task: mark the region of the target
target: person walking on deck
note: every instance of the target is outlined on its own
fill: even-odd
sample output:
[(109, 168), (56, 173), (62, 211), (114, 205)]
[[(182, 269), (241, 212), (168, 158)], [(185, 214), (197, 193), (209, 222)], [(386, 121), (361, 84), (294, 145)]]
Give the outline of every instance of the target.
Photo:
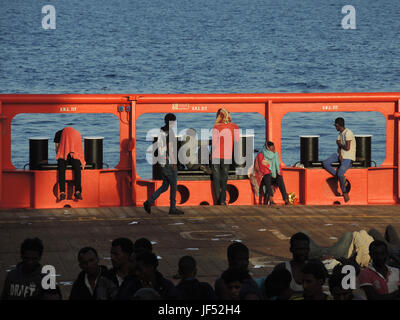
[(170, 185), (170, 207), (169, 214), (179, 215), (184, 214), (184, 212), (176, 208), (177, 177), (177, 143), (173, 128), (176, 124), (176, 116), (170, 112), (164, 117), (165, 125), (161, 129), (157, 140), (158, 150), (163, 179), (161, 187), (156, 190), (148, 200), (144, 202), (144, 208), (147, 213), (151, 213), (151, 207), (155, 201), (163, 192), (167, 191)]

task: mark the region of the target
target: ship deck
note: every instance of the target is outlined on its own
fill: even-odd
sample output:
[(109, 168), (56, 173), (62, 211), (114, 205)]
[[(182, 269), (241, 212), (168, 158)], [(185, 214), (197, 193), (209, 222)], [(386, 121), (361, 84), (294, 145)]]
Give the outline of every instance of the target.
[(128, 237), (133, 241), (144, 236), (153, 242), (153, 251), (161, 258), (158, 270), (175, 283), (179, 281), (173, 278), (177, 273), (178, 260), (181, 256), (192, 255), (198, 262), (198, 278), (213, 285), (214, 281), (227, 267), (226, 249), (232, 240), (239, 240), (248, 246), (250, 253), (250, 263), (249, 268), (254, 278), (266, 276), (278, 262), (289, 260), (291, 256), (289, 250), (289, 239), (292, 234), (302, 230), (308, 232), (315, 242), (322, 246), (331, 246), (346, 231), (368, 230), (374, 228), (383, 233), (387, 225), (392, 224), (400, 233), (400, 206), (299, 206), (207, 206), (183, 207), (185, 214), (181, 216), (169, 216), (167, 207), (153, 207), (151, 215), (147, 214), (142, 207), (126, 207), (43, 209), (8, 209), (0, 210), (0, 289), (1, 291), (7, 270), (12, 269), (19, 260), (19, 250), (21, 242), (26, 238), (38, 237), (43, 240), (45, 248), (41, 263), (54, 265), (57, 272), (57, 281), (60, 285), (64, 299), (68, 297), (73, 282), (80, 270), (76, 258), (79, 249), (85, 246), (91, 246), (98, 250), (101, 264), (111, 267), (110, 252), (111, 241), (118, 237)]

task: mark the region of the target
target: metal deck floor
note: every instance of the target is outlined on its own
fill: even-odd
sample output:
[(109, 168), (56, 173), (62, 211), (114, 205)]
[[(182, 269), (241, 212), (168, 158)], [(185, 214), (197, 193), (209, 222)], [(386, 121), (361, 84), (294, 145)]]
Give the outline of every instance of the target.
[(392, 224), (400, 233), (400, 206), (300, 206), (215, 206), (183, 207), (185, 214), (181, 216), (169, 216), (167, 207), (153, 207), (151, 215), (147, 214), (142, 207), (120, 207), (77, 209), (47, 209), (43, 210), (23, 209), (0, 210), (0, 291), (7, 271), (20, 260), (19, 253), (20, 245), (24, 239), (31, 237), (41, 237), (45, 247), (41, 263), (54, 265), (58, 275), (57, 280), (61, 287), (64, 299), (68, 297), (72, 283), (80, 271), (76, 257), (79, 249), (85, 246), (92, 246), (98, 251), (101, 264), (111, 267), (110, 252), (111, 241), (118, 237), (128, 237), (133, 241), (144, 236), (153, 242), (153, 250), (160, 258), (159, 270), (169, 279), (177, 283), (173, 277), (177, 272), (178, 259), (184, 255), (192, 255), (198, 262), (198, 278), (213, 285), (215, 280), (227, 267), (226, 249), (232, 240), (241, 240), (250, 250), (250, 270), (254, 278), (266, 276), (277, 263), (288, 260), (291, 256), (289, 250), (289, 237), (300, 230), (307, 231), (315, 242), (322, 246), (331, 246), (346, 231), (368, 230), (374, 228), (383, 233), (387, 225)]

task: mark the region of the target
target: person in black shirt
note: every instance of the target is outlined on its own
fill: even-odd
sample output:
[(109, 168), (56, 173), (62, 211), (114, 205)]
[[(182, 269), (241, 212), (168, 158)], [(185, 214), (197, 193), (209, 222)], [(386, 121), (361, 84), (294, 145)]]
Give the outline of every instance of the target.
[(42, 280), (45, 275), (41, 273), (42, 269), (40, 262), (43, 251), (43, 246), (42, 242), (38, 237), (33, 239), (27, 239), (21, 244), (21, 248), (20, 250), (22, 262), (19, 263), (14, 270), (10, 271), (7, 276), (5, 281), (1, 298), (3, 300), (40, 300), (42, 293)]
[(213, 289), (210, 284), (204, 282), (200, 282), (196, 277), (197, 270), (196, 265), (196, 261), (193, 257), (189, 256), (184, 256), (179, 259), (179, 268), (178, 272), (182, 280), (177, 284), (176, 288), (179, 292), (182, 300), (217, 300)]
[(177, 148), (176, 137), (172, 129), (176, 123), (176, 116), (169, 112), (165, 117), (165, 124), (161, 129), (157, 140), (159, 156), (162, 159), (160, 164), (162, 168), (163, 182), (160, 188), (158, 188), (148, 200), (144, 202), (144, 207), (147, 213), (151, 213), (151, 207), (155, 201), (163, 192), (167, 191), (170, 185), (170, 207), (169, 214), (183, 214), (184, 212), (176, 208), (177, 177)]
[(73, 284), (69, 299), (72, 300), (114, 300), (117, 294), (118, 289), (114, 282), (106, 277), (108, 272), (107, 267), (99, 264), (99, 260), (97, 252), (94, 248), (86, 247), (79, 250), (78, 257), (79, 265), (82, 270)]
[(179, 299), (179, 293), (172, 282), (164, 277), (157, 269), (158, 265), (158, 261), (157, 256), (153, 253), (147, 251), (140, 254), (136, 257), (136, 272), (142, 287), (136, 289), (139, 289), (143, 288), (151, 288), (157, 291), (162, 299), (176, 300)]

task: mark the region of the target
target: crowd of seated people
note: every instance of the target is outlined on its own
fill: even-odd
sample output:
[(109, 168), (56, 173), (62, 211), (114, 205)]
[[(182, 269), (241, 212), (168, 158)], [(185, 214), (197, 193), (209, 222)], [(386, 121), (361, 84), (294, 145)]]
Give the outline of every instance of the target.
[[(354, 232), (351, 238), (347, 233), (331, 247), (319, 247), (305, 232), (298, 232), (291, 236), (289, 250), (293, 257), (288, 261), (277, 265), (266, 277), (254, 279), (249, 272), (249, 248), (241, 242), (233, 242), (227, 248), (227, 260), (228, 266), (212, 284), (200, 281), (196, 278), (197, 272), (197, 262), (194, 257), (187, 255), (180, 257), (177, 267), (179, 280), (176, 284), (167, 278), (158, 270), (159, 260), (153, 250), (151, 242), (145, 238), (138, 239), (134, 242), (127, 238), (118, 238), (112, 241), (110, 249), (112, 268), (101, 265), (97, 250), (92, 247), (82, 247), (77, 254), (77, 263), (81, 270), (73, 283), (69, 296), (63, 296), (58, 283), (54, 288), (43, 289), (42, 280), (44, 276), (40, 262), (44, 249), (43, 242), (39, 238), (27, 239), (21, 244), (20, 253), (21, 261), (8, 273), (3, 286), (1, 300), (178, 300), (361, 300), (400, 300), (398, 257), (400, 246), (395, 228), (389, 225), (383, 237), (374, 228), (367, 234), (372, 238), (359, 242), (360, 232)], [(359, 292), (354, 292), (356, 280), (359, 285)], [(328, 260), (335, 261), (334, 265), (327, 263)], [(365, 254), (365, 246), (369, 248)]]

